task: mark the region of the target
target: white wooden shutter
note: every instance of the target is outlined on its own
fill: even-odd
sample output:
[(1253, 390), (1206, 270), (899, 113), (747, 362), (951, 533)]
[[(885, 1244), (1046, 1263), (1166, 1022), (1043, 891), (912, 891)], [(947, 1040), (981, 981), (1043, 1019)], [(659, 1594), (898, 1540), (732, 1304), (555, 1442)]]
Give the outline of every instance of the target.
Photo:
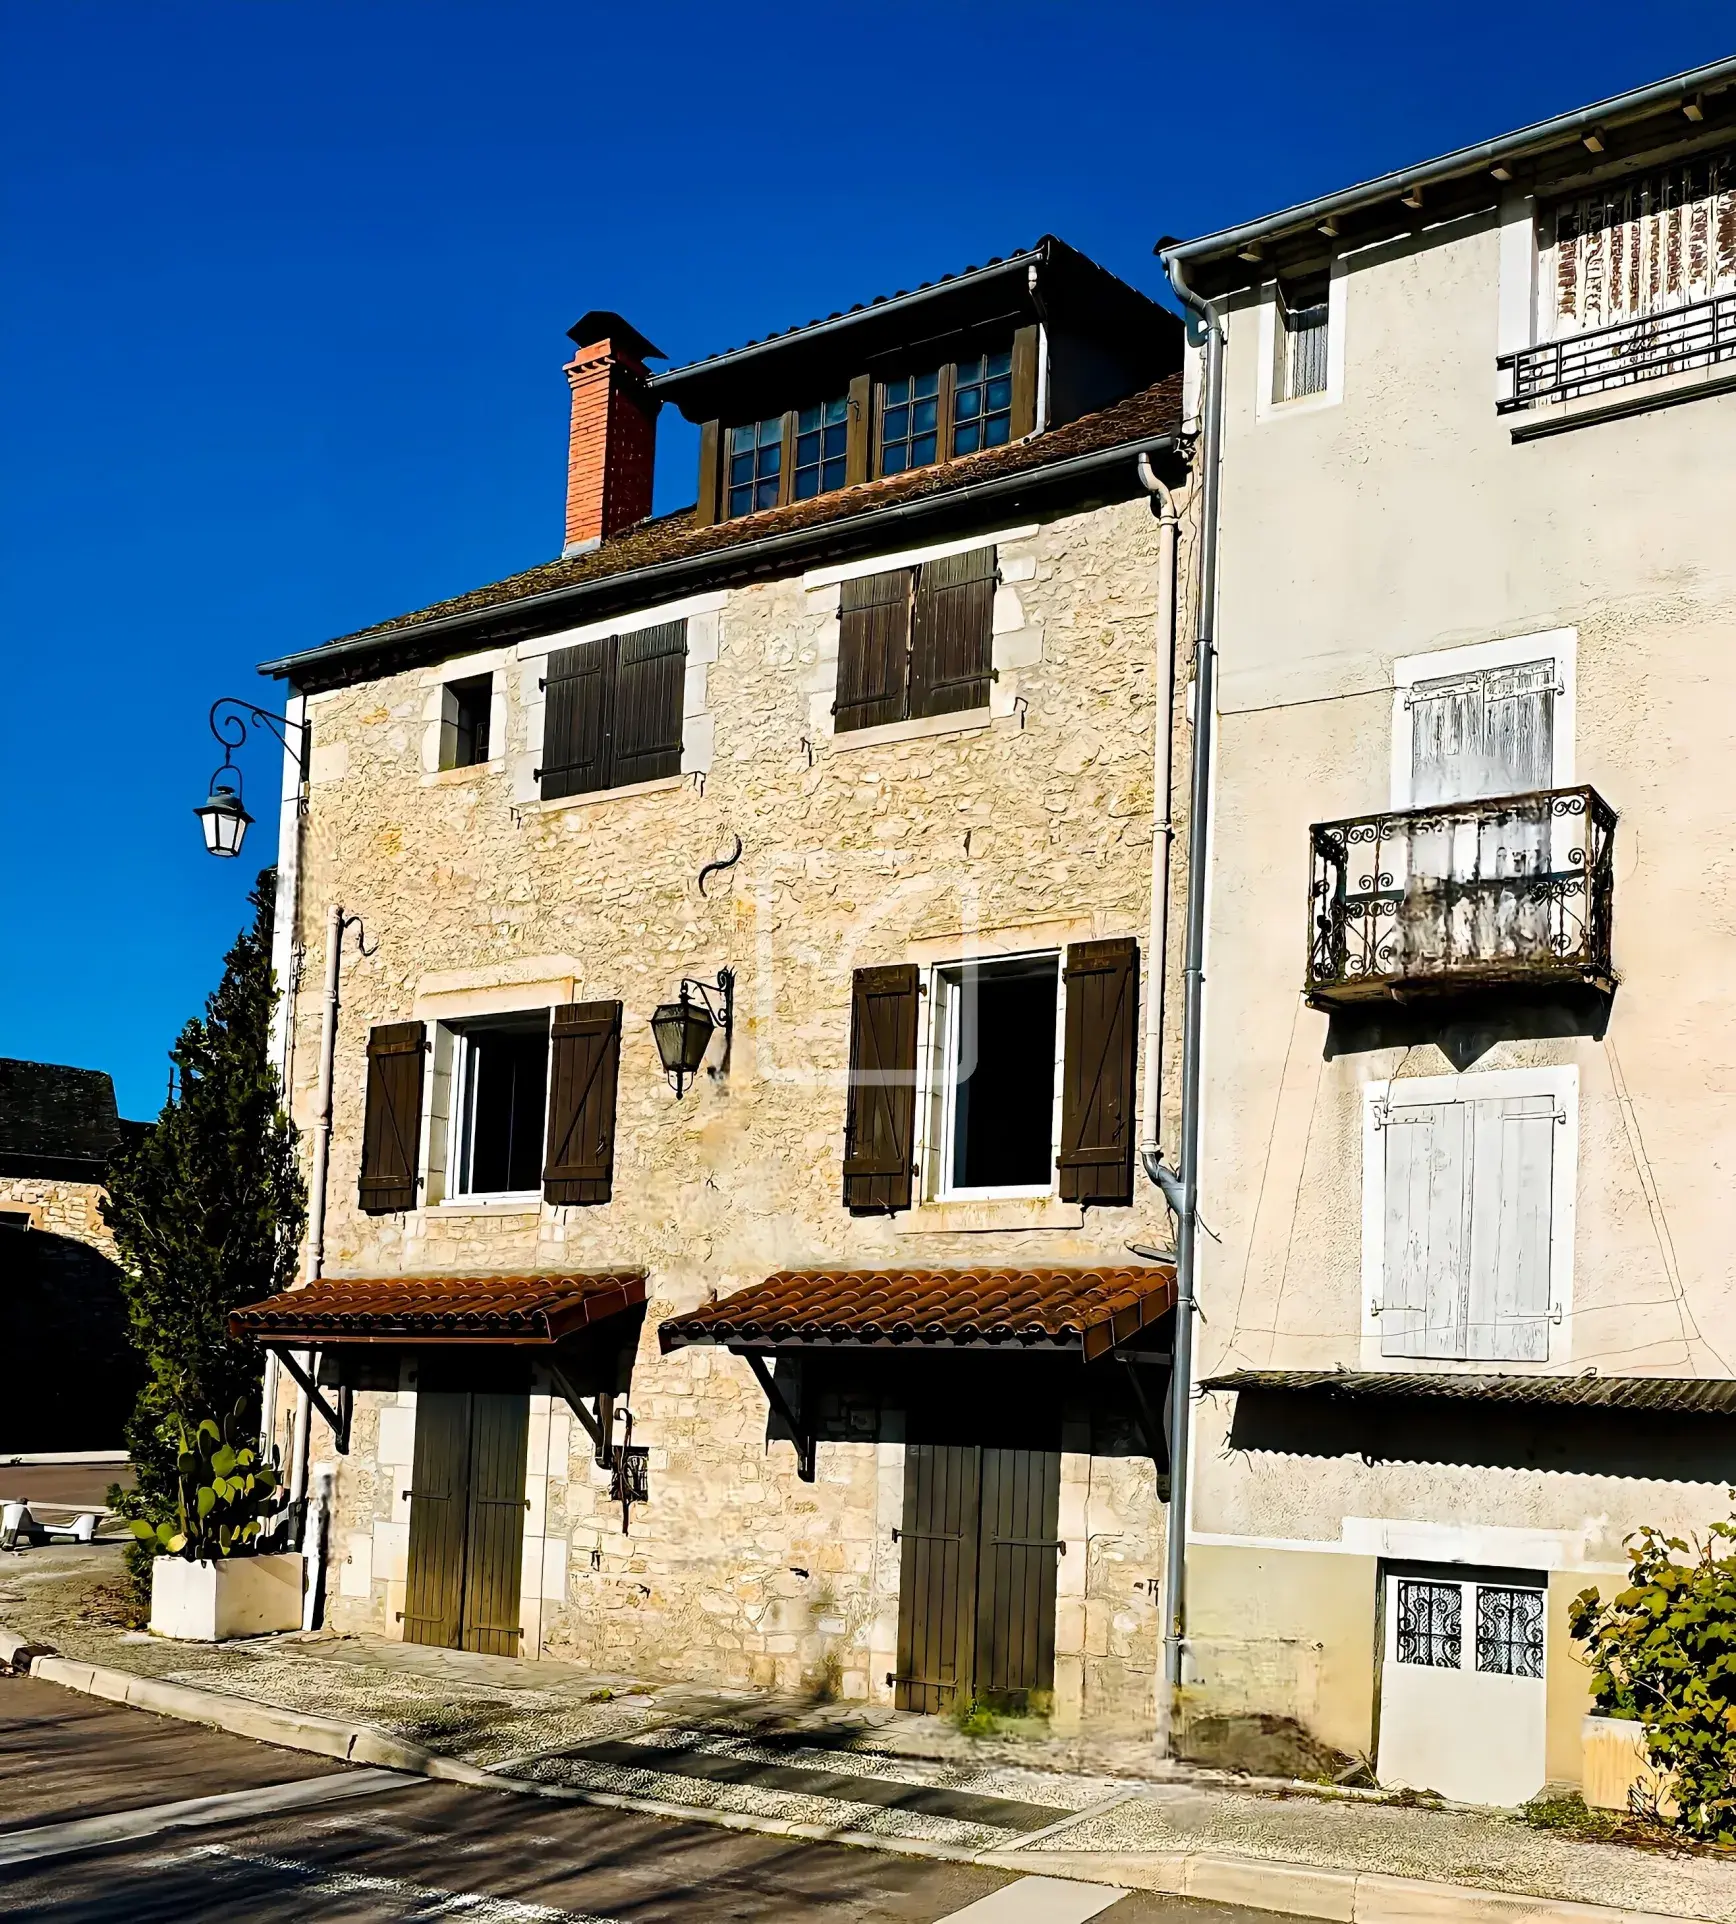
[(1465, 1106), (1471, 1111), (1470, 1252), (1466, 1355), (1475, 1360), (1547, 1362), (1551, 1306), (1551, 1251), (1553, 1167), (1557, 1129), (1555, 1100), (1549, 1096), (1478, 1100)]
[(1465, 1103), (1388, 1104), (1381, 1132), (1384, 1154), (1385, 1253), (1380, 1324), (1383, 1357), (1452, 1357), (1464, 1355), (1468, 1155)]
[(1406, 698), (1411, 717), (1412, 807), (1426, 808), (1449, 802), (1525, 792), (1552, 787), (1554, 703), (1558, 672), (1552, 657), (1538, 661), (1418, 682)]
[(1545, 341), (1698, 301), (1736, 288), (1736, 151), (1679, 163), (1556, 205), (1545, 213), (1540, 223), (1539, 338)]

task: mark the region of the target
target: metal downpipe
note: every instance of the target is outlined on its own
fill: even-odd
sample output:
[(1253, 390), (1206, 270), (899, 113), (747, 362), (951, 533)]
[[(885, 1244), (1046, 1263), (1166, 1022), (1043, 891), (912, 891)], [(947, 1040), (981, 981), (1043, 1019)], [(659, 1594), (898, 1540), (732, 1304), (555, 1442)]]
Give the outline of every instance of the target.
[(1167, 1170), (1153, 1153), (1143, 1158), (1148, 1176), (1162, 1189), (1177, 1218), (1177, 1293), (1169, 1438), (1171, 1497), (1166, 1545), (1164, 1690), (1160, 1708), (1160, 1740), (1166, 1753), (1173, 1747), (1175, 1710), (1182, 1681), (1186, 1628), (1187, 1543), (1193, 1375), (1193, 1324), (1196, 1302), (1203, 986), (1212, 748), (1215, 707), (1215, 622), (1223, 397), (1224, 335), (1217, 311), (1188, 285), (1180, 263), (1169, 253), (1160, 254), (1175, 293), (1204, 326), (1206, 352), (1201, 488), (1200, 559), (1197, 605), (1185, 946), (1181, 1137), (1177, 1171)]

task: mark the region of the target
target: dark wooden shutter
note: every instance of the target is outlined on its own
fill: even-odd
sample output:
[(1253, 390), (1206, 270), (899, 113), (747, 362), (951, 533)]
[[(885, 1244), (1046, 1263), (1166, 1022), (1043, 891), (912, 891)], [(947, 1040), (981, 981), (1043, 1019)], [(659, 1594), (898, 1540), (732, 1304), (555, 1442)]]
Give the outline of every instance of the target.
[(611, 1201), (622, 1003), (615, 1001), (557, 1006), (553, 1013), (544, 1197), (550, 1204), (593, 1205)]
[(1138, 946), (1132, 937), (1070, 945), (1067, 954), (1060, 1197), (1066, 1201), (1105, 1205), (1130, 1205), (1133, 1199), (1134, 1117), (1137, 1030)]
[(848, 392), (848, 421), (846, 443), (846, 486), (852, 486), (866, 481), (870, 474), (874, 407), (872, 377), (865, 373), (852, 378)]
[(718, 521), (720, 424), (716, 419), (702, 424), (700, 429), (699, 450), (698, 494), (693, 520), (694, 527), (713, 526)]
[(998, 577), (995, 548), (989, 547), (939, 559), (922, 565), (915, 592), (912, 620), (909, 713), (913, 716), (941, 715), (988, 705), (991, 673), (993, 600)]
[(471, 1422), (469, 1394), (421, 1389), (415, 1409), (414, 1465), (411, 1478), (407, 1574), (402, 1633), (406, 1641), (451, 1648), (459, 1646), (463, 1601)]
[(418, 1021), (374, 1027), (369, 1033), (368, 1072), (359, 1193), (360, 1208), (368, 1214), (384, 1214), (416, 1207), (420, 1150), (425, 1025)]
[(911, 1207), (919, 978), (916, 964), (860, 969), (854, 974), (844, 1177), (844, 1203), (854, 1211), (893, 1211)]
[(841, 584), (841, 627), (834, 725), (837, 734), (905, 719), (910, 637), (910, 600), (915, 570), (903, 569), (847, 580)]
[(1010, 435), (1014, 441), (1035, 431), (1037, 396), (1039, 380), (1040, 329), (1033, 323), (1014, 332), (1012, 351), (1012, 397)]
[(686, 654), (686, 622), (676, 620), (619, 637), (607, 786), (618, 787), (680, 773)]
[(980, 1506), (981, 1449), (973, 1445), (956, 1446), (912, 1442), (906, 1446), (895, 1688), (895, 1707), (932, 1715), (952, 1709), (962, 1692), (967, 1703), (972, 1693)]
[(981, 1516), (977, 1565), (976, 1625), (974, 1643), (974, 1695), (994, 1709), (1019, 1715), (1028, 1712), (1033, 1694), (1054, 1690), (1055, 1616), (1059, 1551), (1058, 1522), (1061, 1453), (986, 1447), (981, 1450)]
[(460, 1647), (486, 1654), (516, 1656), (521, 1655), (521, 1596), (530, 1398), (525, 1394), (477, 1393), (471, 1395), (469, 1487)]
[(609, 785), (607, 768), (615, 637), (606, 637), (550, 653), (544, 684), (545, 701), (544, 742), (539, 776), (541, 797), (546, 800), (594, 791)]

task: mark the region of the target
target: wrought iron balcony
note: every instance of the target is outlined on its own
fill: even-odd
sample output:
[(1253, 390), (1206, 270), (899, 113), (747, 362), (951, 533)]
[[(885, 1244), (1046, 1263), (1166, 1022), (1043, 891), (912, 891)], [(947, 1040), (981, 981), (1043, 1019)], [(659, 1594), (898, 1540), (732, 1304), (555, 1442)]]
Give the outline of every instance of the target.
[(1622, 387), (1682, 371), (1736, 361), (1736, 292), (1726, 294), (1571, 335), (1559, 340), (1498, 357), (1497, 367), (1511, 373), (1511, 393), (1496, 404), (1500, 414)]
[(1614, 810), (1590, 787), (1574, 787), (1386, 813), (1312, 826), (1311, 945), (1306, 992), (1312, 1006), (1328, 1008), (1386, 998), (1440, 997), (1483, 988), (1584, 984), (1608, 992), (1614, 985), (1611, 957)]

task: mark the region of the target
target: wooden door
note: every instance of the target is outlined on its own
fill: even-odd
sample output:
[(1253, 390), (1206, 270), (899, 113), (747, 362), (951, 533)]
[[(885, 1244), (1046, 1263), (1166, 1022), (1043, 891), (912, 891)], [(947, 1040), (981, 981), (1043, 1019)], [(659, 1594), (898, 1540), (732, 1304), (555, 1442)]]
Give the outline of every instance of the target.
[(460, 1648), (490, 1654), (517, 1656), (520, 1651), (520, 1605), (528, 1434), (528, 1399), (522, 1395), (477, 1392), (470, 1396), (470, 1480), (464, 1590)]
[(424, 1390), (418, 1396), (403, 1634), (406, 1641), (506, 1655), (520, 1654), (519, 1608), (528, 1438), (528, 1398), (522, 1394)]
[(981, 1519), (979, 1539), (975, 1694), (994, 1708), (1020, 1715), (1030, 1708), (1031, 1693), (1053, 1690), (1060, 1457), (1056, 1452), (986, 1448), (981, 1451)]
[(895, 1701), (899, 1707), (933, 1714), (976, 1699), (1016, 1713), (1029, 1708), (1032, 1692), (1052, 1690), (1060, 1453), (963, 1445), (914, 1443), (907, 1446)]
[(405, 1641), (458, 1648), (463, 1600), (469, 1472), (470, 1417), (468, 1393), (424, 1391), (417, 1400), (410, 1511), (407, 1581), (403, 1625)]

